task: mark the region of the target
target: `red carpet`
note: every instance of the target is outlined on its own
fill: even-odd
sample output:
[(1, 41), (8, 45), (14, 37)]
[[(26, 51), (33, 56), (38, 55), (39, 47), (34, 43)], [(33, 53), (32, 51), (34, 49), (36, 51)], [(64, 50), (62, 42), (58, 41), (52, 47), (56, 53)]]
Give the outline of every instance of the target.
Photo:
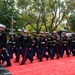
[(12, 74), (13, 75), (75, 75), (75, 56), (72, 56), (68, 57), (64, 56), (63, 58), (51, 60), (49, 59), (47, 62), (44, 58), (43, 62), (39, 62), (36, 60), (32, 62), (34, 63), (30, 63), (29, 60), (27, 60), (25, 65), (19, 65), (19, 63), (13, 63), (14, 61), (14, 59), (11, 59), (12, 65), (11, 67), (7, 67), (7, 68)]

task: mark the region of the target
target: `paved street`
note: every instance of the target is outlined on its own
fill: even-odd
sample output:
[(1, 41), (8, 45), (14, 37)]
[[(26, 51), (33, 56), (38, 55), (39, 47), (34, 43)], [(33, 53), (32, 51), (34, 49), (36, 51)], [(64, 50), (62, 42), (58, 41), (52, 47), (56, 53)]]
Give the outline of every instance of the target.
[(13, 75), (75, 75), (75, 57), (73, 56), (68, 57), (64, 56), (63, 58), (51, 60), (49, 59), (47, 62), (44, 58), (43, 62), (39, 62), (36, 60), (32, 63), (29, 62), (29, 60), (27, 60), (25, 65), (19, 65), (19, 63), (13, 63), (13, 59), (11, 60), (12, 64), (12, 66), (11, 67), (7, 67), (8, 71), (9, 69), (12, 74)]

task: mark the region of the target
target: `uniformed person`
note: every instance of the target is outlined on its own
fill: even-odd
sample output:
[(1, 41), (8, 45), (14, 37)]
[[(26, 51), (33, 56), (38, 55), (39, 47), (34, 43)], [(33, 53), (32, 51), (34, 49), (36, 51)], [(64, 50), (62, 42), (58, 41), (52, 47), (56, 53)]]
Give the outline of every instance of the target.
[(49, 32), (45, 32), (45, 36), (46, 46), (46, 50), (48, 53), (49, 48), (48, 50), (48, 44)]
[(9, 33), (9, 39), (7, 45), (8, 43), (8, 53), (10, 58), (13, 58), (13, 53), (14, 53), (13, 49), (13, 45), (14, 37), (12, 33)]
[(71, 48), (72, 46), (71, 51), (73, 56), (75, 56), (75, 33), (73, 33), (71, 39), (72, 39), (71, 42)]
[(25, 64), (27, 57), (30, 61), (31, 64), (33, 60), (32, 55), (32, 40), (30, 35), (29, 35), (27, 30), (24, 30), (23, 45), (23, 58), (21, 63), (19, 64), (21, 65)]
[(37, 59), (39, 59), (39, 55), (38, 46), (38, 41), (39, 39), (37, 34), (35, 30), (33, 32), (33, 40), (32, 38), (33, 42), (33, 45), (32, 43), (33, 47), (33, 55), (34, 57), (36, 53)]
[(1, 55), (3, 55), (5, 60), (7, 63), (6, 67), (7, 66), (11, 66), (11, 64), (9, 56), (7, 54), (6, 49), (7, 37), (7, 36), (5, 32), (6, 26), (1, 24), (0, 25), (0, 49)]
[(12, 40), (12, 44), (13, 54), (15, 54), (17, 56), (16, 44), (17, 39), (15, 34), (14, 33)]
[(68, 51), (69, 47), (68, 37), (66, 36), (66, 32), (63, 32), (63, 35), (61, 39), (62, 41), (62, 48), (61, 52), (61, 56), (62, 58), (65, 50), (66, 50), (66, 54), (69, 58), (69, 49)]
[(52, 34), (49, 34), (48, 41), (48, 53), (50, 58), (51, 58), (52, 50), (52, 40), (53, 42)]
[(15, 62), (19, 62), (20, 57), (20, 53), (23, 57), (23, 51), (22, 53), (23, 45), (23, 37), (24, 37), (22, 33), (22, 30), (20, 29), (18, 29), (18, 35), (16, 39), (16, 48), (15, 52), (16, 56)]
[(69, 45), (69, 49), (70, 55), (72, 53), (73, 55), (72, 50), (72, 37), (74, 36), (70, 35), (68, 37), (68, 45), (69, 43), (68, 47)]
[[(52, 44), (51, 39), (52, 39), (49, 33), (50, 32), (45, 32), (46, 44), (46, 50), (48, 53), (49, 57), (51, 57), (51, 46), (50, 45)], [(50, 42), (51, 42), (51, 43), (50, 44)]]
[(46, 59), (47, 61), (49, 57), (48, 56), (46, 53), (46, 43), (47, 39), (46, 39), (43, 31), (40, 32), (39, 45), (39, 55), (40, 53), (39, 62), (41, 62), (45, 56)]
[(53, 35), (52, 39), (53, 37), (52, 46), (52, 54), (51, 59), (54, 59), (55, 53), (57, 55), (57, 59), (59, 59), (59, 50), (60, 38), (55, 30), (54, 32), (53, 30)]

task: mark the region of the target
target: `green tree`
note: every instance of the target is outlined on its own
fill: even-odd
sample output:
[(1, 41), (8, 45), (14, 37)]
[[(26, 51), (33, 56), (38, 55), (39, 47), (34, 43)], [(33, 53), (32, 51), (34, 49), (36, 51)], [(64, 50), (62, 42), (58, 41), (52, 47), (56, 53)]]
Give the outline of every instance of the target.
[(20, 11), (23, 13), (21, 15), (23, 20), (25, 21), (24, 24), (25, 22), (25, 27), (30, 24), (32, 28), (36, 30), (38, 32), (41, 30), (48, 31), (53, 32), (51, 31), (58, 30), (62, 27), (61, 25), (63, 25), (63, 29), (65, 26), (66, 25), (62, 23), (69, 18), (70, 14), (72, 14), (74, 12), (75, 6), (75, 1), (73, 0), (62, 0), (64, 1), (58, 0), (29, 0), (31, 1), (27, 0), (23, 1), (24, 0), (18, 0), (18, 8), (20, 8)]
[(70, 27), (71, 30), (74, 31), (75, 31), (75, 14), (72, 14), (68, 19), (68, 21), (67, 26)]
[(12, 20), (11, 22), (12, 14), (14, 16), (14, 20), (17, 20), (19, 12), (18, 11), (17, 9), (16, 11), (15, 5), (15, 1), (13, 0), (0, 0), (0, 23), (7, 25), (8, 28), (12, 27), (11, 26), (11, 24)]
[[(50, 31), (50, 32), (56, 29), (60, 24), (61, 22), (62, 24), (62, 19), (63, 21), (65, 14), (66, 16), (65, 12), (65, 8), (66, 9), (64, 1), (62, 2), (59, 0), (29, 0), (31, 1), (27, 0), (18, 0), (18, 3), (17, 4), (19, 9), (22, 10), (22, 15), (23, 13), (27, 15), (31, 18), (31, 21), (25, 21), (28, 22), (31, 26), (32, 28), (38, 31), (40, 31), (43, 25), (45, 26), (45, 31)], [(50, 17), (50, 19), (49, 24), (50, 24), (47, 28), (47, 18)], [(33, 23), (35, 23), (37, 28), (35, 28), (33, 27)], [(55, 25), (54, 27), (53, 29), (53, 25)]]

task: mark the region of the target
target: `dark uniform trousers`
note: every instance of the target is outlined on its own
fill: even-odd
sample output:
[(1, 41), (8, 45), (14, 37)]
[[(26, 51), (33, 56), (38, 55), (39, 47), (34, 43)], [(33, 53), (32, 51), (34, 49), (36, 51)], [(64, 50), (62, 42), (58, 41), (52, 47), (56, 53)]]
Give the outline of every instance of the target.
[(75, 55), (75, 40), (73, 40), (72, 43), (71, 47), (71, 51), (74, 57)]
[(7, 38), (6, 33), (4, 32), (2, 32), (0, 36), (0, 48), (2, 51), (2, 53), (0, 54), (2, 54), (4, 58), (7, 63), (7, 66), (11, 66), (11, 64), (9, 56), (8, 57), (7, 53), (5, 49), (3, 51), (3, 48), (6, 48)]
[(46, 48), (39, 48), (40, 58), (39, 56), (40, 60), (41, 62), (45, 56), (46, 59), (48, 59), (48, 55), (46, 53)]
[(40, 57), (39, 58), (40, 60), (38, 61), (42, 61), (42, 58), (45, 57), (47, 61), (48, 59), (48, 55), (46, 53), (46, 37), (42, 36), (40, 36), (39, 45), (39, 53)]
[(22, 50), (23, 54), (23, 58), (22, 61), (20, 65), (25, 64), (25, 62), (27, 58), (32, 62), (33, 61), (32, 50), (32, 40), (30, 36), (25, 36), (23, 39), (23, 52)]
[[(53, 60), (56, 53), (57, 59), (59, 58), (59, 52), (60, 54), (59, 49), (60, 40), (58, 36), (54, 36), (53, 38), (52, 45), (52, 56), (51, 57)], [(58, 41), (58, 39), (59, 39), (59, 40)]]
[(38, 37), (39, 36), (35, 35), (33, 37), (33, 42), (34, 46), (32, 47), (33, 51), (33, 57), (36, 53), (37, 59), (39, 59), (39, 52), (37, 47), (38, 45)]
[(66, 54), (69, 58), (69, 50), (68, 41), (66, 36), (62, 37), (62, 48), (61, 53), (61, 57), (63, 57), (64, 51), (65, 49), (66, 52)]
[(17, 39), (16, 42), (16, 48), (14, 48), (14, 49), (16, 56), (15, 62), (19, 62), (20, 57), (20, 53), (23, 57), (23, 51), (22, 53), (23, 49), (23, 37), (25, 37), (21, 34), (18, 34), (17, 38), (15, 39)]
[(32, 56), (32, 52), (31, 49), (30, 51), (28, 47), (24, 47), (22, 52), (23, 54), (23, 58), (21, 64), (25, 64), (25, 62), (27, 58), (32, 62), (33, 60)]

